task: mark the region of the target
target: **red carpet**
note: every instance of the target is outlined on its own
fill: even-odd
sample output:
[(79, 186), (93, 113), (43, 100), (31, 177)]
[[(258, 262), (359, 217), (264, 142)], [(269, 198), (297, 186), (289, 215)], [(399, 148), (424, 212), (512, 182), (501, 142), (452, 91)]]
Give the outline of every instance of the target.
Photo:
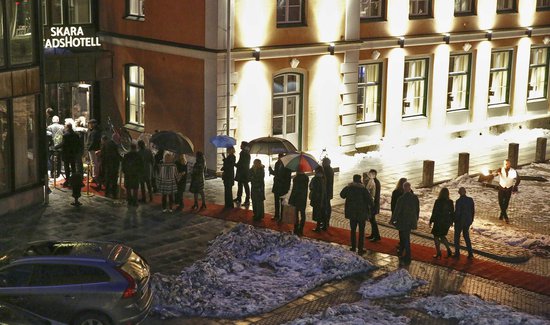
[[(470, 260), (463, 256), (458, 260), (451, 258), (434, 259), (435, 248), (411, 243), (412, 257), (415, 260), (450, 268), (491, 280), (497, 281), (545, 295), (550, 296), (550, 278), (518, 270), (490, 261), (475, 258)], [(266, 214), (263, 220), (259, 222), (252, 222), (252, 210), (236, 209), (225, 210), (219, 204), (207, 203), (207, 209), (196, 211), (194, 213), (205, 216), (236, 222), (251, 224), (258, 227), (267, 228), (279, 231), (288, 232), (293, 232), (293, 225), (285, 224), (279, 224), (271, 219), (272, 215)], [(346, 245), (350, 244), (349, 230), (332, 227), (327, 231), (319, 233), (313, 232), (315, 224), (311, 222), (306, 222), (304, 231), (305, 237)], [(366, 249), (392, 255), (396, 255), (397, 240), (389, 238), (384, 238), (380, 241), (373, 243), (366, 240)], [(184, 211), (190, 212), (193, 201), (186, 198)], [(153, 204), (160, 205), (160, 196), (155, 194)], [(90, 191), (97, 195), (103, 195), (103, 192), (99, 193), (90, 188)], [(82, 187), (82, 193), (85, 193), (86, 187)], [(121, 190), (122, 198), (125, 190)]]

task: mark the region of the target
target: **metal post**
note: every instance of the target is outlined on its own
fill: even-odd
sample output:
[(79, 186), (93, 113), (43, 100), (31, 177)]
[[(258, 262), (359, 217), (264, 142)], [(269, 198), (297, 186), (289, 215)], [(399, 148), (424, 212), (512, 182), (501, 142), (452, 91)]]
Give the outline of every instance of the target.
[(54, 190), (56, 187), (56, 180), (58, 175), (57, 174), (57, 156), (56, 152), (54, 152), (53, 159), (53, 176), (54, 182), (53, 180)]
[(519, 144), (517, 143), (511, 143), (509, 144), (508, 153), (508, 159), (510, 162), (512, 168), (517, 168), (518, 164), (519, 150)]
[(231, 115), (230, 113), (231, 105), (230, 107), (231, 85), (231, 75), (230, 77), (231, 70), (231, 26), (230, 22), (231, 18), (231, 0), (227, 0), (227, 5), (226, 28), (226, 65), (225, 69), (226, 75), (226, 134), (230, 137), (230, 119)]
[(536, 147), (535, 162), (541, 163), (546, 161), (547, 138), (543, 137), (539, 137), (538, 139), (537, 137)]
[(458, 168), (458, 175), (456, 176), (461, 176), (469, 173), (469, 153), (465, 152), (461, 152), (463, 153), (459, 153)]
[(435, 162), (431, 160), (424, 160), (423, 165), (423, 175), (422, 186), (425, 187), (429, 187), (433, 186), (434, 174), (434, 170)]

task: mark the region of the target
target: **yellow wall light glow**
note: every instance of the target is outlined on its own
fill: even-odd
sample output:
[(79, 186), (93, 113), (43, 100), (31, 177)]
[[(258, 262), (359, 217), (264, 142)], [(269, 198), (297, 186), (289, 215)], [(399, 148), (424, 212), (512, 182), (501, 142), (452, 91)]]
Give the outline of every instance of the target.
[(312, 68), (310, 76), (308, 118), (308, 150), (323, 148), (337, 145), (338, 141), (338, 108), (341, 103), (341, 100), (339, 92), (341, 83), (340, 68), (339, 70), (340, 62), (337, 56), (325, 55), (320, 57)]
[(387, 5), (388, 11), (387, 15), (388, 19), (388, 28), (391, 35), (394, 36), (404, 35), (408, 34), (409, 26), (408, 10), (409, 6), (409, 0), (393, 0), (391, 1), (387, 1)]
[(338, 40), (344, 33), (343, 29), (345, 16), (345, 8), (344, 1), (324, 0), (316, 1), (316, 4), (311, 4), (315, 9), (312, 13), (315, 24), (317, 36), (319, 42), (328, 42)]
[(518, 6), (519, 20), (520, 26), (525, 27), (532, 25), (534, 21), (534, 18), (536, 14), (536, 0), (521, 0), (523, 1), (519, 1)]
[(515, 80), (514, 84), (512, 112), (514, 116), (520, 116), (526, 113), (527, 92), (527, 88), (529, 76), (529, 67), (531, 50), (532, 40), (531, 38), (520, 38), (517, 47), (517, 52), (515, 68)]
[(237, 114), (238, 124), (236, 137), (240, 140), (248, 141), (257, 137), (268, 136), (271, 132), (271, 76), (261, 61), (247, 61), (239, 71), (239, 81), (235, 93), (239, 99), (237, 110)]
[(497, 1), (491, 0), (480, 0), (476, 3), (478, 3), (477, 16), (478, 14), (478, 25), (480, 29), (491, 29), (494, 27), (496, 14), (496, 5)]
[(237, 5), (235, 7), (235, 17), (239, 17), (238, 21), (235, 22), (236, 31), (236, 38), (241, 42), (243, 47), (254, 47), (264, 45), (266, 41), (271, 20), (274, 15), (275, 6), (269, 4), (264, 0), (239, 0)]
[(435, 24), (436, 32), (441, 33), (447, 32), (451, 30), (452, 25), (454, 16), (454, 1), (435, 1), (434, 6), (434, 12)]
[(473, 83), (472, 88), (473, 104), (472, 117), (472, 121), (471, 125), (475, 129), (483, 126), (487, 118), (489, 83), (491, 58), (491, 42), (487, 41), (482, 41), (477, 46), (476, 51), (475, 66), (471, 70), (476, 72), (472, 79)]

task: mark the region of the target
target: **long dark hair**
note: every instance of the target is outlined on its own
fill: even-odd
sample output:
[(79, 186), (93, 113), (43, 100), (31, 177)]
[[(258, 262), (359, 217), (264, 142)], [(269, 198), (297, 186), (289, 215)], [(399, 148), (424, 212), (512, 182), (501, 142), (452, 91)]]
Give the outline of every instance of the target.
[(438, 197), (438, 199), (442, 199), (449, 200), (450, 195), (449, 190), (447, 187), (443, 187), (440, 191)]
[(408, 181), (407, 180), (406, 178), (400, 178), (397, 183), (395, 189), (396, 190), (403, 190), (403, 184)]

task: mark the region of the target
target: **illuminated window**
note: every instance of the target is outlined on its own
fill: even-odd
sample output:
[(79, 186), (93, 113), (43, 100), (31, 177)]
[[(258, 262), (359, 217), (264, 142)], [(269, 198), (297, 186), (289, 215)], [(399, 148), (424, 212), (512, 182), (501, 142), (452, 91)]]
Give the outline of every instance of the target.
[(294, 73), (285, 73), (274, 77), (273, 82), (272, 122), (272, 135), (282, 137), (289, 140), (298, 147), (300, 146), (301, 123), (300, 125), (301, 115), (300, 117), (302, 98), (302, 75)]
[(432, 5), (431, 0), (409, 0), (409, 19), (424, 18), (428, 18), (432, 16)]
[(403, 117), (426, 116), (428, 69), (429, 59), (425, 58), (426, 59), (420, 59), (406, 60), (405, 63), (403, 97), (403, 108), (402, 115)]
[(360, 0), (360, 18), (367, 20), (381, 20), (385, 19), (385, 0)]
[(145, 17), (145, 12), (144, 8), (145, 4), (145, 0), (125, 0), (127, 1), (126, 5), (126, 9), (127, 15), (125, 18), (130, 19), (143, 20)]
[(145, 107), (144, 92), (144, 69), (136, 65), (128, 65), (126, 68), (126, 101), (127, 123), (144, 126), (144, 111)]
[(537, 10), (550, 10), (550, 0), (537, 0), (536, 7)]
[(531, 51), (529, 72), (528, 95), (528, 100), (534, 99), (538, 99), (547, 98), (548, 81), (549, 61), (549, 54), (548, 47), (544, 47), (542, 48), (532, 48)]
[(300, 26), (305, 24), (305, 0), (276, 0), (277, 10), (277, 27), (294, 26), (296, 25)]
[(491, 62), (489, 86), (489, 105), (508, 104), (509, 102), (509, 98), (511, 62), (512, 50), (507, 50), (505, 51), (493, 51), (491, 55)]
[(497, 13), (503, 13), (516, 12), (517, 10), (516, 4), (516, 0), (497, 0)]
[(9, 27), (9, 48), (11, 63), (14, 65), (31, 63), (34, 61), (33, 40), (33, 21), (34, 21), (32, 13), (33, 2), (29, 0), (25, 1), (9, 0), (5, 1), (8, 24), (5, 25)]
[(448, 86), (447, 110), (457, 110), (468, 109), (469, 105), (470, 68), (471, 54), (450, 55)]
[(459, 16), (474, 15), (475, 13), (475, 0), (455, 0), (454, 9), (454, 14), (455, 16)]
[(380, 122), (381, 92), (381, 83), (382, 63), (373, 63), (375, 64), (360, 65), (358, 71), (358, 84), (357, 107), (357, 123), (368, 122)]

